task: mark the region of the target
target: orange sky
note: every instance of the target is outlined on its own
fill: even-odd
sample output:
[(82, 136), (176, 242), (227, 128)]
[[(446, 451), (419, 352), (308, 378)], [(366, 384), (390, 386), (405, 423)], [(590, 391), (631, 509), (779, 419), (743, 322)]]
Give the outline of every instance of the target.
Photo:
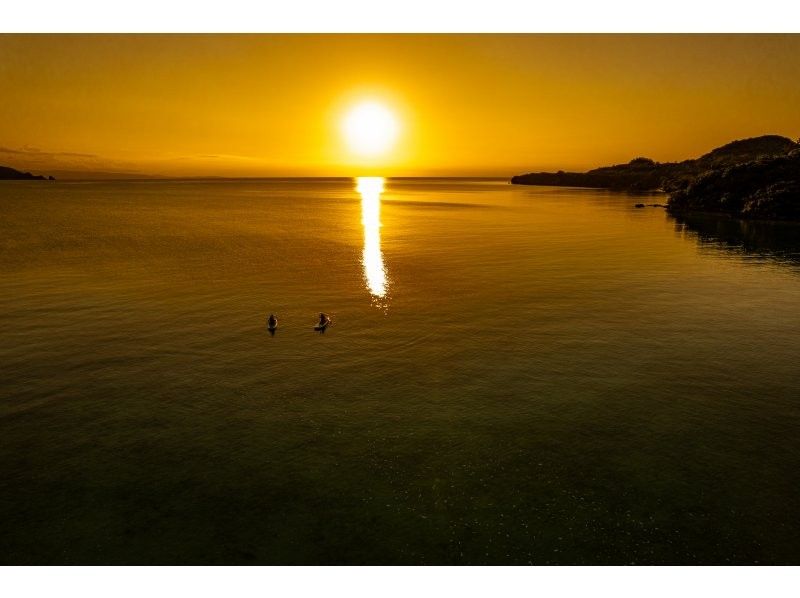
[[(644, 155), (662, 161), (694, 157), (733, 139), (769, 133), (800, 136), (800, 35), (769, 36), (747, 35), (287, 35), (136, 35), (0, 35), (0, 164), (42, 172), (85, 171), (135, 172), (173, 176), (482, 175), (507, 175), (539, 169), (584, 169)], [(381, 100), (397, 114), (402, 131), (396, 148), (380, 159), (365, 160), (349, 153), (339, 135), (339, 122), (348, 105), (365, 98)]]

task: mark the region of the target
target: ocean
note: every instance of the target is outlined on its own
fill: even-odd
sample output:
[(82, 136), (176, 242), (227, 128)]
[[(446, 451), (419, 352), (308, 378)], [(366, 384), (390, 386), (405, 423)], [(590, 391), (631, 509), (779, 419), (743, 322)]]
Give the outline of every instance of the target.
[[(699, 216), (675, 218), (659, 207), (634, 208), (635, 203), (666, 203), (663, 194), (635, 195), (598, 190), (516, 186), (498, 179), (274, 179), (89, 182), (3, 182), (0, 192), (0, 564), (800, 564), (800, 227)], [(313, 330), (323, 311), (333, 322), (323, 334)], [(274, 336), (265, 327), (270, 312), (280, 320)]]

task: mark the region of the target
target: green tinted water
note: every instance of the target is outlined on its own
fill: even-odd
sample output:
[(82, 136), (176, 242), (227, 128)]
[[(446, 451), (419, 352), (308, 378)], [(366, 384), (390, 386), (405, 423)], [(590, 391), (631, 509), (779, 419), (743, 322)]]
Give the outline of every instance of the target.
[[(800, 425), (800, 234), (792, 227), (743, 228), (734, 222), (677, 221), (658, 208), (634, 209), (641, 198), (598, 191), (519, 187), (497, 181), (388, 179), (383, 183), (342, 180), (86, 183), (4, 183), (0, 190), (0, 561), (8, 563), (798, 563)], [(323, 336), (312, 331), (320, 310), (332, 315), (334, 324)], [(274, 337), (265, 328), (270, 311), (281, 319)]]

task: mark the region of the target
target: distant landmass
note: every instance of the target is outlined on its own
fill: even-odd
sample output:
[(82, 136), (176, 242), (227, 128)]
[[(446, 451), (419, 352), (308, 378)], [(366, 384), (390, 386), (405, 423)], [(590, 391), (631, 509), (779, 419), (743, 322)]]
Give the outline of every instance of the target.
[(691, 211), (720, 212), (743, 218), (785, 220), (800, 220), (800, 145), (788, 138), (776, 135), (764, 136), (734, 141), (715, 149), (699, 158), (679, 162), (659, 163), (647, 158), (636, 158), (629, 163), (599, 168), (582, 173), (560, 171), (555, 173), (543, 172), (514, 176), (510, 182), (517, 184), (584, 187), (634, 191), (662, 190), (670, 193), (667, 209), (674, 212)]
[(10, 167), (0, 166), (0, 180), (55, 180), (53, 176), (48, 177), (40, 175), (34, 175), (29, 172), (23, 172)]

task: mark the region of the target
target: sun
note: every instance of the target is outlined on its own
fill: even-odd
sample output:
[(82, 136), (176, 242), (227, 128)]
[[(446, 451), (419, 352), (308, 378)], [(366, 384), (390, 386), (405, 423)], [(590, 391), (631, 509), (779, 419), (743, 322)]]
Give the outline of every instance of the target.
[(360, 156), (367, 157), (375, 157), (387, 153), (394, 145), (398, 135), (398, 122), (391, 110), (379, 102), (375, 101), (364, 101), (355, 105), (348, 110), (343, 119), (341, 125), (343, 135), (346, 142), (351, 151)]

